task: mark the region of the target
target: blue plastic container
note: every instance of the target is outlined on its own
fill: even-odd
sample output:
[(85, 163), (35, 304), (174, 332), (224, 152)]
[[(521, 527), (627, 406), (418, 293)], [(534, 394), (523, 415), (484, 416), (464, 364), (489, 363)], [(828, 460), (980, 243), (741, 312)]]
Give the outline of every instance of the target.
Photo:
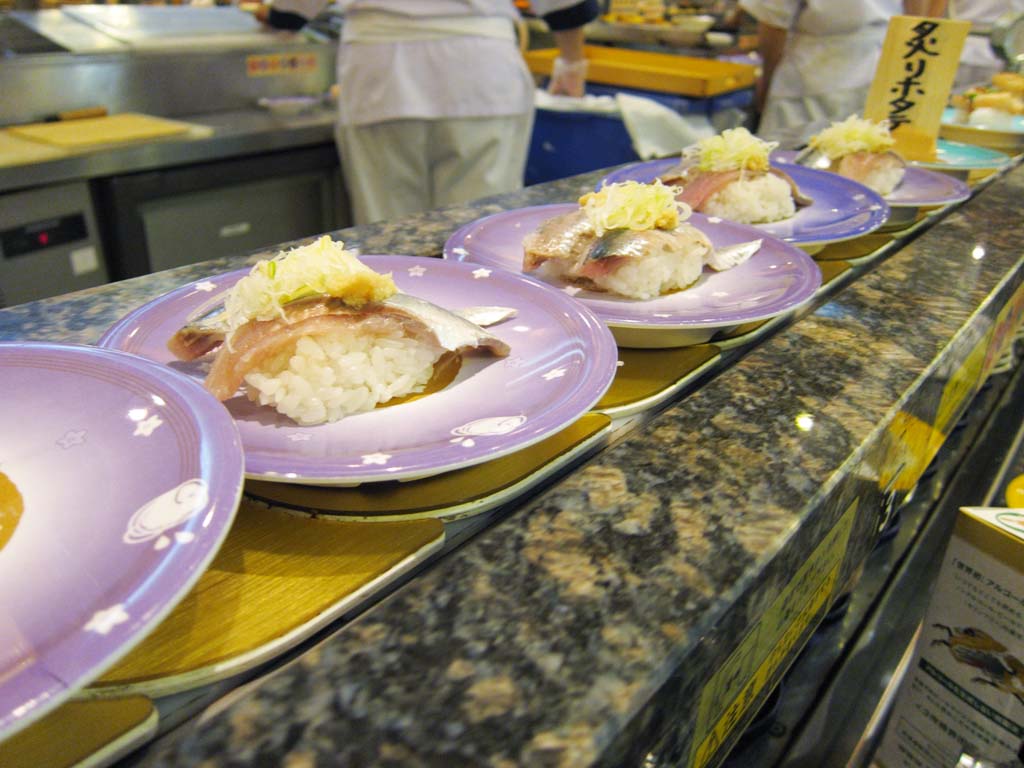
[[(526, 186), (638, 160), (628, 132), (621, 118), (617, 116), (537, 109), (525, 176)], [(707, 99), (688, 98), (665, 93), (619, 88), (588, 83), (587, 93), (598, 96), (623, 93), (650, 98), (684, 115), (705, 115), (709, 117), (716, 112), (728, 108), (743, 108), (752, 103), (753, 89), (746, 89)]]

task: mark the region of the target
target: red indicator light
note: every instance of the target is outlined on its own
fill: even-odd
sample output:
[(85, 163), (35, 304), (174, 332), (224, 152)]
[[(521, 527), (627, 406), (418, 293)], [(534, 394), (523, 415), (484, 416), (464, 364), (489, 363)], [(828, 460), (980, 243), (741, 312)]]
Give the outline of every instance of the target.
[(48, 232), (42, 232), (37, 235), (37, 240), (39, 244), (44, 246), (48, 244), (50, 238)]

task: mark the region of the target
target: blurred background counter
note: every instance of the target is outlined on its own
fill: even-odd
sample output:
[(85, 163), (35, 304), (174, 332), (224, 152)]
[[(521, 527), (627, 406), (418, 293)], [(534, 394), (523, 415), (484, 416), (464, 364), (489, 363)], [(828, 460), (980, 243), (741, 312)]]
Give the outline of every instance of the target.
[[(350, 217), (333, 138), (336, 41), (342, 19), (329, 10), (300, 34), (267, 32), (247, 13), (234, 7), (65, 5), (37, 10), (0, 12), (0, 92), (18, 97), (0, 99), (0, 229), (8, 240), (35, 244), (16, 258), (0, 258), (0, 304), (10, 305), (218, 256), (239, 253), (349, 224)], [(637, 159), (635, 121), (626, 120), (623, 111), (665, 125), (682, 141), (744, 121), (750, 101), (754, 67), (707, 58), (714, 51), (703, 42), (714, 17), (692, 15), (671, 30), (679, 39), (665, 41), (650, 36), (638, 51), (627, 38), (653, 34), (638, 26), (596, 22), (593, 37), (618, 46), (592, 46), (591, 93), (585, 106), (550, 103), (539, 104), (526, 176), (529, 185)], [(85, 135), (27, 136), (24, 124), (99, 115)], [(521, 39), (531, 68), (542, 82), (551, 62), (544, 32), (529, 31)], [(56, 123), (72, 131), (85, 123)], [(641, 72), (649, 59), (660, 68)]]

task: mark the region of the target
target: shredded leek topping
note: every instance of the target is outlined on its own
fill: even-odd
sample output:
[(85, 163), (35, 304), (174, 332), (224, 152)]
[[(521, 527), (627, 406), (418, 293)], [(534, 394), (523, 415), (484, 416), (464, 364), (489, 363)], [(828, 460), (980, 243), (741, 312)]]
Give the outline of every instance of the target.
[(740, 127), (732, 129), (728, 129), (717, 135), (701, 140), (696, 145), (683, 149), (683, 158), (688, 159), (696, 159), (700, 170), (718, 172), (740, 170), (765, 171), (769, 169), (769, 154), (778, 146), (778, 142), (767, 142), (751, 134), (746, 128)]
[(598, 238), (609, 230), (624, 229), (639, 231), (658, 229), (671, 230), (690, 217), (691, 210), (689, 206), (676, 200), (675, 196), (680, 190), (676, 187), (664, 185), (659, 179), (649, 185), (632, 180), (603, 186), (600, 191), (584, 194), (578, 201)]
[(833, 160), (861, 151), (876, 153), (886, 151), (894, 145), (895, 141), (891, 135), (887, 121), (876, 122), (853, 115), (843, 121), (836, 122), (816, 135), (811, 137), (809, 141), (810, 146), (823, 152)]
[(328, 296), (341, 299), (348, 305), (357, 309), (369, 302), (380, 302), (396, 293), (397, 289), (390, 275), (379, 274), (361, 263), (352, 252), (345, 249), (343, 243), (334, 241), (327, 235), (310, 244), (279, 253), (273, 259), (259, 261), (247, 275), (237, 282), (228, 293), (224, 303), (229, 336), (240, 326), (251, 320), (267, 320), (284, 316), (283, 307), (291, 302), (314, 296)]

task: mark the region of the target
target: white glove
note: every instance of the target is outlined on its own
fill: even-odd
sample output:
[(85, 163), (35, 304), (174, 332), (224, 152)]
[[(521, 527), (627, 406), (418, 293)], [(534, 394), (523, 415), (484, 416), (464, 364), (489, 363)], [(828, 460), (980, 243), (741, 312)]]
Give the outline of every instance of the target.
[(583, 59), (573, 62), (566, 61), (558, 56), (554, 62), (553, 68), (547, 90), (550, 94), (582, 97), (585, 92), (585, 88), (587, 68), (587, 60)]

